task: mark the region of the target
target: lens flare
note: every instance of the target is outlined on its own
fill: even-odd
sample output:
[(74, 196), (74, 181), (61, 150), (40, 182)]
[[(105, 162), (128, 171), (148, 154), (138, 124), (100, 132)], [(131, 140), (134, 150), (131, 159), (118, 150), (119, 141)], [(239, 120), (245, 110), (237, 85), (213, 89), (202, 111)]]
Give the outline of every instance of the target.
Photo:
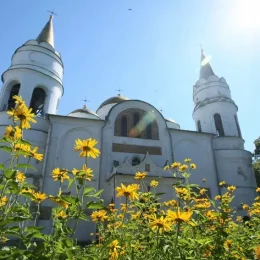
[(143, 130), (144, 130), (151, 124), (155, 121), (154, 114), (153, 116), (154, 112), (153, 110), (144, 114), (144, 115), (140, 120), (135, 127), (132, 128), (129, 132), (129, 136), (132, 137), (136, 137), (140, 136)]

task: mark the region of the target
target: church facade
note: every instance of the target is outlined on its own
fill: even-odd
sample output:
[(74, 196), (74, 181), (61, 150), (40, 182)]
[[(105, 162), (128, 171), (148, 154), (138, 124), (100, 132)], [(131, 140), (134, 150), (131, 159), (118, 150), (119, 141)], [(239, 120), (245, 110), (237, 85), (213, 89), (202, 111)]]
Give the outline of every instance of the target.
[[(80, 168), (84, 162), (74, 151), (74, 143), (76, 139), (94, 138), (98, 140), (98, 147), (101, 152), (101, 156), (94, 160), (89, 160), (88, 166), (93, 169), (94, 177), (90, 184), (97, 189), (105, 189), (102, 196), (106, 205), (115, 200), (116, 204), (120, 206), (121, 200), (115, 197), (115, 188), (122, 183), (127, 184), (133, 182), (134, 174), (138, 171), (144, 171), (148, 173), (147, 182), (153, 179), (159, 179), (158, 192), (163, 192), (162, 199), (176, 198), (172, 186), (177, 181), (173, 178), (170, 170), (165, 171), (164, 167), (174, 161), (182, 161), (188, 157), (198, 166), (191, 176), (191, 182), (196, 183), (207, 189), (211, 198), (222, 192), (219, 182), (225, 180), (227, 184), (236, 186), (234, 206), (239, 214), (244, 215), (240, 203), (250, 204), (254, 201), (256, 184), (252, 168), (252, 157), (250, 152), (244, 149), (244, 144), (237, 116), (238, 107), (232, 99), (230, 89), (225, 79), (216, 75), (209, 63), (203, 64), (205, 56), (202, 51), (201, 60), (200, 76), (193, 88), (193, 97), (194, 105), (193, 116), (196, 126), (196, 131), (183, 130), (175, 121), (165, 118), (152, 104), (136, 99), (129, 99), (120, 95), (108, 99), (99, 106), (96, 112), (91, 111), (85, 107), (73, 111), (66, 116), (57, 114), (57, 109), (63, 94), (63, 63), (60, 55), (54, 48), (53, 22), (51, 17), (39, 35), (35, 40), (30, 40), (18, 48), (12, 56), (11, 66), (2, 75), (2, 86), (0, 96), (0, 135), (3, 135), (5, 128), (12, 123), (5, 112), (14, 106), (12, 95), (21, 95), (27, 104), (38, 115), (37, 124), (33, 124), (31, 129), (26, 132), (25, 137), (45, 155), (43, 161), (33, 164), (37, 171), (28, 171), (27, 178), (42, 191), (48, 194), (54, 194), (58, 189), (58, 184), (52, 180), (51, 173), (54, 168)], [(51, 212), (52, 202), (46, 201), (43, 205), (43, 214), (38, 225), (45, 225), (47, 233), (51, 228)], [(77, 232), (78, 239), (84, 241), (95, 229), (92, 223), (79, 225)], [(0, 152), (1, 163), (8, 164), (9, 160), (8, 153)]]

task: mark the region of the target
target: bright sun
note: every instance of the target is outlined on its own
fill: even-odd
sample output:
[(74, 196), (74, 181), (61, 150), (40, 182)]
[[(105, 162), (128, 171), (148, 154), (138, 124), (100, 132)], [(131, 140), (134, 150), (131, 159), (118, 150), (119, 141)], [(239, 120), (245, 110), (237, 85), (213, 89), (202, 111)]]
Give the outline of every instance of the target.
[(246, 31), (250, 32), (254, 32), (258, 30), (259, 30), (260, 24), (260, 0), (236, 0), (235, 2), (234, 0), (234, 5), (231, 11), (231, 15), (232, 23), (236, 28), (236, 30), (238, 30), (242, 32)]

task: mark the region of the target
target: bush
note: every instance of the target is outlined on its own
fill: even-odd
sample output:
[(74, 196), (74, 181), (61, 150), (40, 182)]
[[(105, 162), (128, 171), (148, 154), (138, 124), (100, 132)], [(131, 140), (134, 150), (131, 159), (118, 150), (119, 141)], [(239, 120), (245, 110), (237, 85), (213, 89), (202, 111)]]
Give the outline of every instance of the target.
[[(212, 200), (207, 195), (207, 190), (189, 182), (189, 178), (196, 166), (190, 159), (186, 159), (183, 163), (175, 162), (165, 168), (170, 169), (177, 182), (173, 187), (178, 200), (161, 201), (156, 189), (160, 183), (160, 179), (152, 180), (149, 185), (145, 184), (146, 172), (137, 172), (132, 185), (122, 185), (116, 188), (117, 197), (123, 197), (124, 201), (120, 208), (116, 208), (114, 203), (104, 206), (100, 196), (103, 191), (97, 191), (87, 184), (93, 176), (93, 171), (88, 166), (88, 160), (97, 158), (101, 152), (95, 147), (97, 141), (93, 139), (81, 140), (76, 140), (74, 149), (84, 161), (81, 169), (75, 169), (70, 170), (57, 168), (52, 171), (53, 180), (59, 182), (59, 188), (55, 194), (45, 194), (34, 186), (27, 183), (26, 174), (27, 169), (32, 169), (31, 160), (42, 161), (43, 155), (37, 152), (38, 148), (33, 146), (23, 138), (24, 131), (31, 127), (30, 123), (36, 123), (35, 116), (26, 106), (21, 97), (14, 96), (16, 107), (8, 112), (14, 124), (6, 127), (4, 136), (1, 140), (0, 149), (10, 154), (11, 159), (9, 165), (0, 164), (0, 169), (3, 173), (0, 179), (0, 235), (2, 247), (0, 251), (0, 259), (148, 259), (260, 259), (260, 196), (256, 197), (252, 206), (246, 205), (242, 206), (248, 218), (241, 219), (232, 207), (233, 193), (237, 187), (227, 185), (223, 180), (219, 185), (224, 187), (225, 192)], [(92, 221), (97, 227), (97, 233), (92, 234), (92, 243), (85, 247), (80, 247), (74, 238), (76, 227), (80, 221)], [(45, 227), (38, 227), (38, 221), (42, 203), (46, 200), (50, 200), (57, 206), (52, 208), (52, 231), (48, 234), (43, 233)], [(75, 186), (76, 196), (66, 195), (61, 192), (61, 186), (66, 182), (68, 190)], [(90, 220), (86, 213), (86, 209), (93, 210)], [(17, 245), (8, 245), (8, 240), (18, 241)]]

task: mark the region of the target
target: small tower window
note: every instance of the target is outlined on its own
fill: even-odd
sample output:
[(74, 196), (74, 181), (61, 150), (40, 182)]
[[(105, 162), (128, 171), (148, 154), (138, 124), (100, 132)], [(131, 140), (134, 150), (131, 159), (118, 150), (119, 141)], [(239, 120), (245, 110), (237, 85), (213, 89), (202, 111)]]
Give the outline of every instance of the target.
[(127, 117), (125, 116), (123, 116), (121, 120), (121, 136), (125, 136), (126, 138), (127, 134)]
[(237, 115), (234, 116), (237, 129), (238, 133), (238, 136), (241, 137), (242, 137), (242, 136), (240, 128), (238, 121)]
[(223, 136), (225, 135), (224, 132), (222, 121), (220, 114), (216, 113), (214, 116), (215, 126), (219, 136)]
[(150, 164), (145, 164), (145, 170), (146, 172), (150, 172)]
[(44, 113), (43, 112), (46, 95), (45, 91), (41, 88), (38, 88), (38, 87), (34, 89), (31, 100), (30, 107), (31, 109), (32, 107), (32, 112), (36, 114), (36, 115), (43, 116)]
[(199, 132), (202, 132), (201, 127), (201, 123), (199, 119), (197, 122), (197, 128)]
[(14, 101), (13, 96), (18, 95), (19, 93), (20, 88), (20, 84), (15, 84), (12, 88), (10, 92), (10, 95), (8, 101), (8, 106), (7, 108), (8, 110), (15, 107), (15, 99)]

